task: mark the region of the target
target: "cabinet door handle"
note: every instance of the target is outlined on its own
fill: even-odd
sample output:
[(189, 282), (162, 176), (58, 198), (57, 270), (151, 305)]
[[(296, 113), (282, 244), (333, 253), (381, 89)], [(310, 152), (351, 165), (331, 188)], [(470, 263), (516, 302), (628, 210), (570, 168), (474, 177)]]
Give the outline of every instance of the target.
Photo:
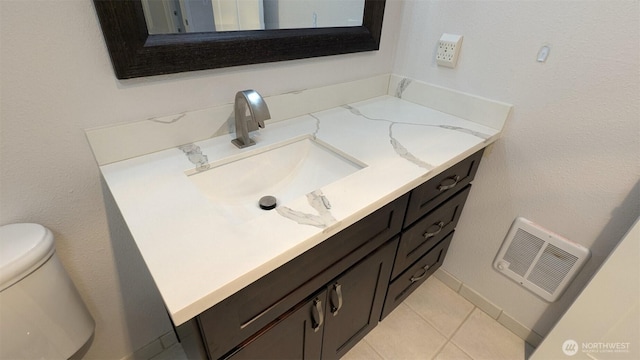
[(322, 325), (324, 321), (324, 316), (322, 302), (320, 299), (316, 298), (313, 302), (312, 315), (312, 329), (316, 332), (319, 330)]
[[(331, 312), (333, 316), (337, 316), (338, 312), (341, 308), (343, 304), (343, 299), (342, 295), (341, 286), (339, 283), (335, 283), (332, 287), (331, 298), (330, 296), (331, 308)], [(334, 294), (337, 299), (334, 303)], [(337, 305), (335, 305), (335, 302), (337, 302)]]
[(425, 234), (424, 232), (423, 236), (425, 240), (436, 235), (441, 232), (443, 228), (446, 225), (441, 221), (433, 224), (427, 228)]
[(412, 283), (420, 280), (426, 276), (430, 267), (428, 264), (421, 268), (421, 274), (417, 276), (415, 276), (415, 275), (410, 278), (410, 280)]
[(460, 179), (459, 175), (455, 175), (453, 176), (448, 178), (444, 180), (438, 185), (438, 189), (439, 191), (443, 191), (451, 189), (455, 187), (458, 183)]

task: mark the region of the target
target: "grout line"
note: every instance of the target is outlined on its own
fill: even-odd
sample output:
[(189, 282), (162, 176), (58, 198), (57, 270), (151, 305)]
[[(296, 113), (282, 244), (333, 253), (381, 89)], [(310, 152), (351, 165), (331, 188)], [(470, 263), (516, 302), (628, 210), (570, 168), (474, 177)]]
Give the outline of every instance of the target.
[(407, 307), (407, 308), (415, 314), (418, 319), (424, 321), (438, 333), (444, 337), (448, 339), (446, 335), (442, 333), (439, 329), (426, 318), (421, 315), (418, 311), (412, 308), (410, 304), (403, 301), (403, 302)]
[(403, 301), (408, 308), (421, 320), (425, 322), (440, 334), (446, 338), (447, 336), (440, 331), (437, 327), (426, 318), (421, 315), (417, 310), (413, 308), (410, 304)]
[[(426, 318), (422, 316), (419, 312), (414, 309), (407, 303), (403, 301), (409, 310), (415, 314), (414, 319), (417, 321), (423, 321), (446, 339), (446, 341), (439, 347), (434, 355), (431, 359), (432, 360), (436, 358), (444, 348), (450, 342), (450, 338), (446, 334), (442, 333), (439, 329)], [(465, 318), (460, 325), (461, 326), (468, 317), (469, 313)], [(457, 330), (457, 327), (453, 333), (454, 335)]]
[(454, 331), (448, 341), (451, 341), (453, 338), (470, 317), (475, 310), (480, 308), (474, 305), (472, 310), (466, 315), (464, 319), (460, 324)]
[[(458, 289), (454, 288), (449, 281), (443, 281), (436, 276), (437, 279), (459, 295), (468, 301), (477, 308), (486, 314), (503, 327), (536, 349), (537, 347), (544, 337), (536, 332), (536, 331), (518, 323), (519, 327), (518, 330), (509, 325), (504, 323), (504, 321), (499, 321), (502, 315), (508, 317), (516, 322), (519, 322), (495, 304), (482, 296), (482, 295), (446, 271), (441, 268), (437, 270), (441, 272), (443, 277), (450, 278), (456, 282), (459, 282)], [(494, 308), (498, 311), (496, 316), (476, 304), (475, 300), (485, 300), (487, 305)], [(474, 295), (478, 295), (481, 299), (472, 299), (462, 294), (465, 288)], [(530, 334), (526, 336), (521, 336), (522, 330)], [(531, 342), (539, 342), (535, 346)]]
[(459, 346), (453, 342), (450, 343), (463, 353), (471, 359), (474, 359), (474, 357), (472, 356)]
[(454, 346), (461, 351), (467, 356), (472, 359), (474, 358), (462, 349), (454, 342), (452, 340), (455, 335), (464, 324), (469, 318), (473, 312), (477, 307), (474, 305), (470, 312), (467, 314), (463, 320), (458, 326), (452, 333), (452, 334), (447, 340), (441, 347), (436, 354), (432, 359), (432, 360), (437, 358), (438, 356), (444, 349), (448, 344), (450, 344)]
[(472, 356), (465, 351), (453, 341), (454, 336), (455, 336), (462, 327), (471, 316), (476, 309), (480, 309), (478, 307), (474, 305), (472, 310), (469, 312), (465, 318), (455, 330), (452, 334), (450, 339), (446, 343), (450, 343), (455, 346), (466, 355), (471, 359), (475, 359)]
[(407, 307), (415, 313), (419, 319), (425, 322), (430, 326), (434, 328), (438, 333), (446, 338), (447, 337), (446, 334), (442, 333), (435, 325), (436, 324), (431, 323), (428, 319), (424, 317), (414, 309), (408, 304), (407, 303)]
[(373, 345), (366, 341), (366, 337), (359, 341), (361, 341), (365, 342), (381, 359), (385, 360), (389, 360), (390, 359), (386, 359), (383, 355), (379, 353)]
[[(449, 336), (445, 334), (434, 324), (428, 319), (424, 317), (416, 310), (412, 308), (410, 304), (406, 303), (405, 303), (409, 309), (415, 313), (419, 319), (424, 321), (438, 333), (444, 337), (449, 341)], [(465, 321), (463, 320), (462, 324)], [(466, 316), (465, 319), (466, 321)]]
[(475, 309), (481, 309), (472, 302), (467, 299), (463, 296), (457, 291), (446, 284), (436, 277), (435, 279), (443, 283), (446, 287), (454, 292), (458, 296), (468, 301), (472, 306), (472, 307), (455, 329), (449, 336), (442, 331), (434, 324), (427, 318), (423, 316), (407, 302), (403, 301), (407, 308), (417, 315), (417, 320), (421, 320), (425, 322), (433, 328), (438, 333), (443, 336), (446, 340), (438, 349), (434, 356), (430, 359), (432, 360), (437, 358), (439, 354), (443, 351), (446, 346), (450, 343), (461, 351), (470, 358), (472, 359), (474, 358), (462, 350), (458, 345), (451, 341), (455, 335), (464, 324), (469, 318)]
[(436, 359), (438, 356), (446, 346), (449, 342), (449, 340), (448, 340), (444, 342), (437, 351), (431, 359), (432, 360)]
[(408, 303), (403, 301), (407, 306), (409, 308), (414, 312), (422, 319), (425, 321), (439, 333), (447, 339), (447, 341), (451, 340), (457, 331), (468, 318), (473, 311), (477, 306), (472, 302), (467, 299), (445, 283), (436, 277), (434, 279), (444, 284), (447, 288), (451, 290), (458, 296), (462, 298), (471, 304), (472, 308), (452, 333), (451, 335), (447, 335), (440, 330), (437, 325), (433, 323), (427, 318), (422, 316), (417, 310), (412, 308), (412, 306)]

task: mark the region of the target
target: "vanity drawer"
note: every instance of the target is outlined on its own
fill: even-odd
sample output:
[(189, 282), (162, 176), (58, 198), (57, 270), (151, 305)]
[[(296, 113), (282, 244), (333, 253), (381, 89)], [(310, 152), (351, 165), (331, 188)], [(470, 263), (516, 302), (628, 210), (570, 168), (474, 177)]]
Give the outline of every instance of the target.
[(267, 325), (354, 264), (381, 246), (400, 232), (409, 195), (405, 195), (345, 229), (249, 285), (198, 316), (198, 320), (210, 358), (218, 358)]
[(478, 168), (484, 148), (464, 160), (451, 167), (425, 183), (417, 187), (412, 191), (407, 210), (405, 221), (405, 227), (411, 224), (432, 210), (441, 203), (450, 197), (472, 181)]
[(398, 276), (409, 266), (430, 250), (434, 246), (440, 242), (446, 235), (453, 231), (459, 219), (466, 200), (471, 189), (471, 185), (467, 185), (466, 187), (414, 224), (402, 234), (391, 278), (394, 279)]
[(390, 283), (387, 293), (381, 317), (382, 320), (431, 275), (441, 266), (453, 236), (453, 232), (451, 232), (439, 243), (425, 255), (396, 279)]

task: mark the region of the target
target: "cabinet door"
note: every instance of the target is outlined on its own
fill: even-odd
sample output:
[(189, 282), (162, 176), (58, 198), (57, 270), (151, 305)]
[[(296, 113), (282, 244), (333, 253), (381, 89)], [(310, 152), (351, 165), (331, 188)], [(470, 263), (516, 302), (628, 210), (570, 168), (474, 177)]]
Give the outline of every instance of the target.
[(308, 301), (302, 303), (280, 317), (274, 322), (243, 343), (226, 358), (235, 359), (320, 359), (321, 354), (325, 315), (326, 291), (322, 291)]
[(387, 286), (389, 281), (391, 269), (398, 242), (397, 237), (355, 265), (328, 285), (324, 337), (322, 348), (322, 359), (337, 359), (341, 357), (371, 330), (377, 325), (381, 312)]

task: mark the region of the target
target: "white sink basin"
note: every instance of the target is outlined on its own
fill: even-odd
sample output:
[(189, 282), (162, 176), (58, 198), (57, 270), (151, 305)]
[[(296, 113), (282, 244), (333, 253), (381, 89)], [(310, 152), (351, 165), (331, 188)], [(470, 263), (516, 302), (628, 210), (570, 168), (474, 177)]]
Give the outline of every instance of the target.
[(269, 195), (276, 197), (278, 206), (298, 197), (302, 196), (366, 167), (367, 165), (327, 144), (307, 136), (296, 138), (268, 147), (251, 151), (210, 164), (210, 169), (199, 172), (192, 170), (186, 172), (190, 179), (205, 196), (218, 205), (231, 220), (246, 220), (264, 213), (265, 210), (260, 209), (258, 203), (261, 197)]

